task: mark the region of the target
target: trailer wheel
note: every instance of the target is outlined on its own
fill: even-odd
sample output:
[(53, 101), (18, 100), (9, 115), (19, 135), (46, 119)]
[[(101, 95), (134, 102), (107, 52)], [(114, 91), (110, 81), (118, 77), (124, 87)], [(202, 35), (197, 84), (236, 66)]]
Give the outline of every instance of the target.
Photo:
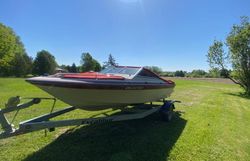
[(160, 111), (160, 115), (162, 120), (168, 122), (172, 120), (174, 113), (173, 109), (174, 111), (174, 104), (170, 104), (168, 108), (161, 109)]

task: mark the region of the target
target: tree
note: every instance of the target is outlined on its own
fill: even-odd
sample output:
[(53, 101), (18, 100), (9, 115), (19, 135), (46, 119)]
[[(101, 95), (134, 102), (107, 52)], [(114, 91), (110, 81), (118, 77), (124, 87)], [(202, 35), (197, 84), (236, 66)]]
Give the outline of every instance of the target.
[[(229, 72), (226, 68), (226, 63), (228, 62), (228, 58), (229, 58), (227, 53), (225, 52), (224, 51), (223, 46), (223, 42), (215, 40), (214, 39), (213, 45), (210, 46), (209, 49), (207, 56), (207, 60), (212, 70), (211, 71), (213, 75), (217, 74), (217, 77), (220, 77), (229, 78), (234, 81), (236, 81), (230, 77)], [(216, 72), (218, 73), (215, 73)]]
[[(223, 43), (215, 40), (214, 42), (209, 48), (207, 56), (208, 61), (211, 68), (217, 67), (221, 69), (226, 77), (230, 79), (235, 83), (238, 84), (245, 89), (246, 94), (250, 95), (250, 40), (250, 26), (249, 19), (246, 17), (242, 17), (241, 20), (241, 24), (239, 25), (233, 25), (233, 27), (231, 31), (227, 37), (227, 45), (229, 48), (229, 53), (227, 54), (224, 52), (223, 47)], [(226, 62), (228, 58), (231, 60), (234, 75), (233, 79), (229, 74), (227, 69), (226, 68)]]
[(161, 68), (156, 66), (146, 66), (144, 67), (152, 71), (157, 74), (159, 74), (159, 75), (163, 72)]
[(177, 77), (185, 77), (185, 72), (181, 71), (183, 70), (178, 71), (178, 70), (173, 74)]
[(230, 77), (230, 73), (231, 71), (227, 69), (221, 69), (220, 72), (220, 77), (223, 78), (229, 78)]
[(70, 72), (75, 73), (77, 73), (77, 68), (74, 62), (71, 67)]
[(233, 27), (226, 40), (229, 48), (229, 52), (232, 64), (232, 66), (235, 72), (235, 77), (237, 80), (238, 84), (240, 84), (245, 90), (246, 94), (250, 95), (250, 25), (248, 17), (242, 17), (241, 20), (241, 24), (239, 25), (233, 25)]
[(226, 53), (224, 51), (223, 46), (223, 42), (215, 40), (214, 39), (213, 45), (210, 46), (209, 49), (207, 56), (207, 61), (208, 61), (210, 66), (212, 69), (217, 67), (218, 68), (225, 69), (226, 67), (226, 61), (228, 57)]
[(166, 77), (174, 77), (175, 76), (175, 72), (163, 71), (165, 72), (163, 72), (159, 75)]
[(97, 60), (93, 59), (93, 57), (89, 54), (91, 53), (82, 53), (81, 62), (80, 61), (81, 65), (81, 70), (82, 72), (93, 71), (99, 71), (101, 70), (101, 66), (99, 62)]
[(190, 74), (190, 77), (201, 78), (201, 77), (205, 77), (206, 73), (207, 74), (204, 70), (198, 69), (197, 70), (193, 70)]
[(209, 71), (209, 77), (216, 78), (217, 78), (221, 77), (220, 73), (220, 69), (218, 68), (211, 68)]
[(94, 70), (94, 65), (92, 56), (88, 53), (83, 53), (81, 57), (81, 62), (80, 62), (82, 66), (81, 68), (82, 72), (84, 72)]
[(33, 68), (33, 74), (37, 75), (52, 74), (53, 74), (57, 65), (56, 60), (55, 62), (55, 58), (52, 54), (45, 50), (43, 50), (38, 52), (36, 57), (34, 61)]
[(75, 73), (79, 72), (74, 62), (71, 66), (69, 65), (62, 65), (59, 67), (71, 73)]
[(101, 70), (102, 68), (100, 64), (97, 60), (94, 59), (93, 61), (95, 65), (94, 71), (98, 71), (97, 72)]
[(115, 59), (110, 53), (108, 59), (108, 60), (106, 63), (105, 61), (103, 67), (105, 68), (109, 66), (115, 66), (119, 65), (117, 64)]
[(26, 55), (27, 54), (23, 55), (17, 53), (14, 58), (12, 62), (11, 61), (12, 66), (10, 74), (15, 76), (17, 77), (26, 76), (26, 75), (31, 73), (32, 71), (32, 58)]
[(0, 23), (0, 76), (11, 76), (15, 75), (16, 76), (23, 76), (29, 73), (30, 71), (31, 65), (30, 67), (31, 61), (29, 60), (31, 60), (26, 53), (24, 46), (20, 39), (14, 32), (11, 28), (4, 25)]
[(69, 65), (63, 65), (65, 66), (61, 66), (61, 68), (68, 72), (71, 72), (71, 66)]

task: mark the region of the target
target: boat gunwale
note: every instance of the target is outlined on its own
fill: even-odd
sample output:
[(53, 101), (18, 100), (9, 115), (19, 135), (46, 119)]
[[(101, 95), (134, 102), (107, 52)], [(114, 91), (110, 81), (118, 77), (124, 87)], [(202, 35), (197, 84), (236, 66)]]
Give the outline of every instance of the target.
[(72, 82), (53, 81), (39, 80), (31, 80), (29, 79), (25, 81), (27, 81), (32, 84), (42, 86), (47, 86), (60, 87), (67, 88), (86, 89), (99, 89), (118, 90), (136, 90), (155, 89), (172, 88), (176, 87), (174, 83), (159, 83), (139, 82), (120, 82), (122, 81), (111, 82), (99, 81), (101, 82), (96, 81), (90, 82), (92, 81)]

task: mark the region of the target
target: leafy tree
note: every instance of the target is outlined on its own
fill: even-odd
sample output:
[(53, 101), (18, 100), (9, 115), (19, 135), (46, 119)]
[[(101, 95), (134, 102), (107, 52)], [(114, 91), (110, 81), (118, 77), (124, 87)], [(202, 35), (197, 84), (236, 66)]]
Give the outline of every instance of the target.
[(91, 56), (90, 53), (83, 53), (82, 56), (80, 64), (81, 62), (81, 70), (82, 72), (93, 71), (99, 71), (101, 70), (101, 66), (100, 63)]
[(33, 73), (32, 72), (33, 66), (33, 58), (31, 56), (25, 55), (24, 54), (24, 58), (26, 61), (26, 75), (29, 74)]
[(211, 68), (208, 73), (209, 75), (209, 77), (215, 78), (219, 78), (220, 76), (220, 69), (218, 68)]
[(205, 77), (207, 73), (203, 70), (199, 69), (198, 70), (194, 70), (191, 72), (189, 76), (192, 77), (200, 78), (201, 77)]
[(156, 66), (146, 66), (144, 67), (154, 72), (155, 73), (159, 74), (159, 75), (163, 72), (161, 68)]
[(248, 17), (242, 17), (241, 20), (241, 24), (239, 25), (233, 25), (233, 27), (227, 38), (227, 44), (229, 48), (229, 52), (232, 64), (232, 66), (234, 70), (236, 75), (237, 83), (241, 85), (245, 90), (246, 94), (250, 95), (250, 23)]
[(225, 69), (226, 67), (226, 61), (228, 57), (226, 53), (224, 51), (223, 46), (223, 42), (215, 40), (214, 39), (213, 45), (210, 46), (209, 49), (207, 56), (207, 61), (208, 61), (210, 66), (212, 69), (217, 68)]
[(112, 54), (109, 54), (108, 61), (106, 62), (104, 62), (103, 68), (105, 68), (109, 66), (116, 66), (119, 64), (117, 63), (116, 62), (116, 61), (114, 57), (113, 58)]
[(33, 74), (37, 75), (52, 74), (53, 74), (57, 65), (56, 60), (55, 62), (55, 58), (52, 54), (45, 50), (43, 50), (38, 52), (36, 57), (34, 61), (33, 68)]
[(175, 76), (175, 72), (171, 72), (165, 71), (159, 74), (162, 76), (169, 77), (174, 77)]
[(26, 55), (27, 54), (23, 55), (17, 53), (14, 58), (12, 62), (11, 61), (12, 66), (10, 74), (18, 77), (24, 76), (31, 73), (32, 71), (32, 58)]
[(71, 67), (70, 72), (75, 73), (77, 73), (77, 68), (74, 62)]
[[(227, 44), (229, 48), (229, 53), (227, 54), (224, 52), (223, 47), (223, 43), (215, 40), (213, 44), (209, 47), (209, 50), (207, 56), (208, 61), (211, 68), (217, 67), (221, 69), (224, 73), (225, 76), (241, 86), (245, 89), (246, 94), (250, 95), (250, 40), (250, 26), (249, 19), (246, 17), (242, 17), (240, 25), (233, 25), (233, 27), (227, 38)], [(226, 63), (228, 57), (231, 61), (233, 69), (234, 77), (234, 78), (231, 77), (227, 71), (226, 67)]]
[(81, 68), (82, 72), (84, 72), (94, 70), (95, 67), (94, 66), (93, 59), (91, 55), (89, 54), (91, 53), (83, 53), (81, 58), (81, 62), (80, 62), (82, 66)]
[(62, 65), (59, 67), (71, 73), (77, 73), (78, 71), (78, 70), (76, 66), (74, 62), (71, 66), (69, 65)]
[(14, 32), (11, 28), (6, 26), (1, 23), (0, 24), (0, 76), (13, 76), (11, 75), (19, 76), (23, 76), (29, 73), (31, 68), (30, 63), (31, 65), (30, 57), (27, 56), (24, 46), (20, 39)]
[(21, 54), (15, 54), (13, 61), (11, 62), (12, 66), (11, 64), (12, 67), (9, 74), (12, 75), (14, 75), (18, 77), (26, 75), (26, 62), (24, 58)]
[(94, 59), (93, 61), (95, 65), (94, 71), (98, 71), (97, 72), (101, 70), (102, 68), (100, 64), (97, 60)]
[(76, 69), (77, 67), (77, 72), (80, 72), (81, 70), (81, 66), (77, 66)]
[(5, 75), (9, 75), (11, 66), (11, 61), (12, 61), (16, 51), (16, 36), (12, 29), (0, 23), (0, 75), (5, 76)]
[(177, 77), (185, 77), (185, 72), (181, 70), (179, 72), (178, 70), (173, 74)]
[(229, 78), (230, 77), (230, 73), (231, 71), (227, 69), (221, 69), (220, 72), (220, 77), (223, 78)]
[(216, 67), (217, 68), (211, 68), (209, 71), (207, 76), (209, 77), (216, 78), (228, 78), (230, 75), (231, 71), (226, 69), (222, 70), (224, 69), (220, 69)]
[(68, 72), (71, 72), (71, 66), (69, 65), (65, 65), (61, 66), (61, 69), (63, 69)]

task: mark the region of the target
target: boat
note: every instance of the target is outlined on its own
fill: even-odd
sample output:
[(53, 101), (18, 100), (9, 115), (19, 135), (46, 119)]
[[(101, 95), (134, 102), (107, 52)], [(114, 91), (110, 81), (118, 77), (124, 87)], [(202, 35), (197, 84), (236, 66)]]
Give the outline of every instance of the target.
[(36, 86), (45, 91), (54, 97), (70, 105), (80, 109), (92, 111), (101, 110), (109, 108), (115, 108), (119, 109), (129, 105), (140, 104), (156, 101), (163, 99), (170, 96), (173, 91), (175, 86), (174, 82), (170, 80), (166, 80), (162, 78), (158, 75), (150, 70), (144, 67), (124, 66), (110, 66), (99, 72), (95, 72), (73, 73), (58, 73), (53, 75), (45, 76), (40, 76), (26, 79), (26, 81)]

